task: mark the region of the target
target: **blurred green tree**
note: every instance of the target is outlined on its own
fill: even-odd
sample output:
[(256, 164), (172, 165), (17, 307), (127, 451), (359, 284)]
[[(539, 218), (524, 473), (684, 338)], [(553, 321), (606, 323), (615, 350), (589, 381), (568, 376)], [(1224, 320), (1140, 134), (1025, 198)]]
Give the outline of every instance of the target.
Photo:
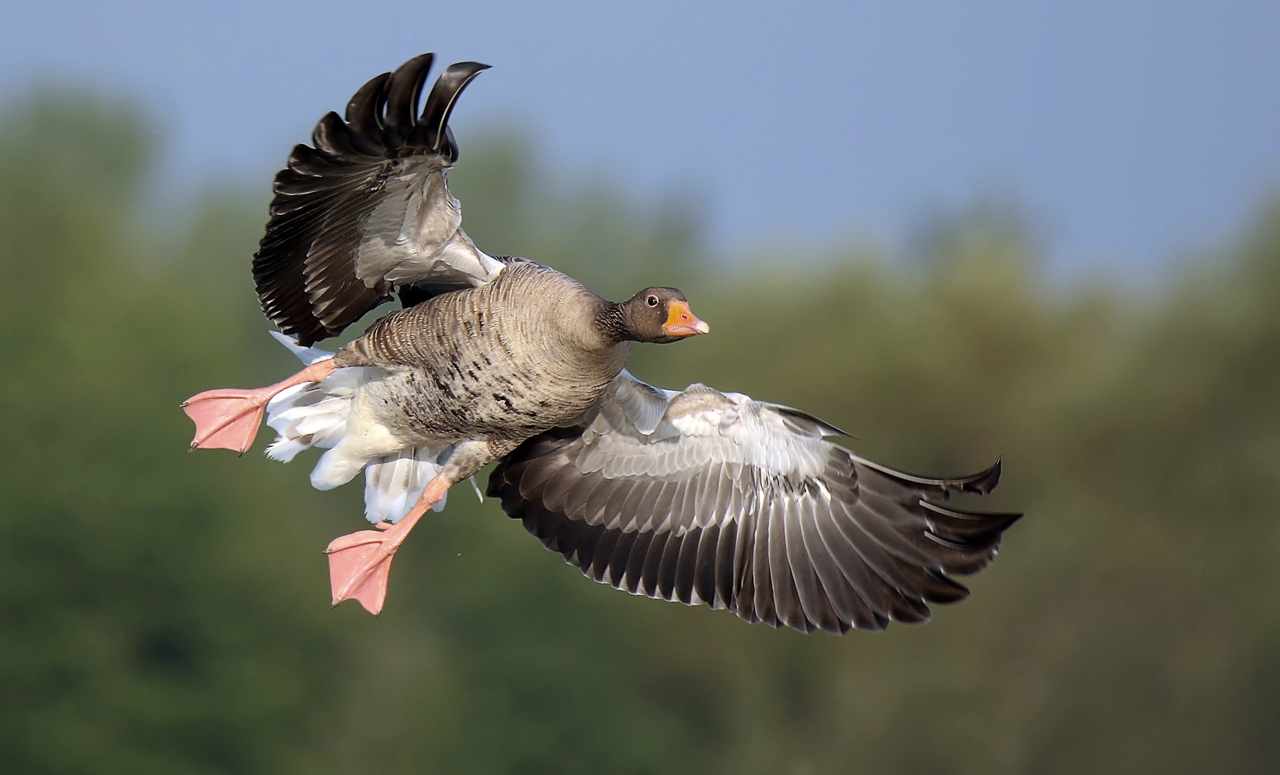
[(375, 621), (353, 606), (328, 611), (324, 543), (361, 522), (359, 487), (321, 494), (307, 488), (304, 461), (283, 468), (256, 455), (183, 454), (190, 430), (176, 404), (208, 386), (266, 384), (293, 365), (265, 335), (247, 267), (265, 217), (265, 185), (207, 196), (175, 224), (157, 227), (144, 209), (150, 136), (136, 109), (75, 95), (10, 104), (0, 128), (0, 327), (5, 333), (0, 412), (6, 443), (0, 485), (0, 759), (6, 772), (286, 772), (701, 773), (1275, 771), (1280, 768), (1280, 615), (1269, 594), (1280, 586), (1280, 527), (1270, 506), (1280, 467), (1280, 202), (1263, 206), (1251, 231), (1153, 296), (1104, 283), (1049, 287), (1038, 273), (1037, 248), (1013, 210), (982, 208), (931, 224), (907, 266), (857, 247), (822, 260), (774, 251), (732, 270), (706, 261), (695, 208), (679, 195), (655, 206), (627, 198), (614, 184), (557, 181), (518, 137), (467, 143), (453, 182), (478, 245), (556, 265), (616, 299), (652, 282), (682, 286), (716, 335), (670, 348), (641, 348), (632, 370), (670, 388), (696, 381), (802, 407), (858, 434), (856, 451), (904, 469), (960, 473), (1005, 455), (1006, 482), (993, 505), (1027, 510), (994, 567), (972, 581), (974, 599), (938, 612), (932, 624), (836, 638), (749, 627), (730, 615), (633, 598), (587, 581), (460, 487), (446, 512), (422, 525), (402, 554), (387, 611)]

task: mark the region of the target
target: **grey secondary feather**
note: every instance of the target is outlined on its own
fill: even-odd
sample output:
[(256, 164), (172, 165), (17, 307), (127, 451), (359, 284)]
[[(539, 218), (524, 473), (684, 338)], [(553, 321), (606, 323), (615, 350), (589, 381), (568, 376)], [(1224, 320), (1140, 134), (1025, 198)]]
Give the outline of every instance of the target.
[(988, 493), (999, 479), (999, 464), (975, 475), (947, 480), (910, 476), (867, 461), (824, 439), (836, 429), (799, 411), (696, 385), (678, 393), (657, 390), (622, 373), (593, 412), (577, 426), (548, 432), (528, 441), (501, 463), (490, 479), (489, 492), (532, 533), (593, 579), (636, 594), (733, 610), (744, 619), (808, 630), (882, 629), (890, 619), (918, 622), (929, 618), (927, 603), (955, 602), (968, 592), (947, 575), (978, 572), (994, 557), (1003, 532), (1020, 514), (971, 514), (940, 504), (952, 492)]

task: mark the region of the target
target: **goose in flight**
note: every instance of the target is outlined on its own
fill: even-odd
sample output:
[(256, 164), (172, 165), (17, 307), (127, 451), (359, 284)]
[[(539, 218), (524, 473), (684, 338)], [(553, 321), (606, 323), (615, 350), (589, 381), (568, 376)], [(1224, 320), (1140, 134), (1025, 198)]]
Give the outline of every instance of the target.
[[(425, 53), (369, 81), (350, 99), (343, 117), (331, 111), (315, 127), (311, 145), (297, 145), (275, 180), (269, 222), (252, 266), (261, 308), (306, 367), (277, 384), (257, 390), (206, 390), (182, 404), (197, 426), (191, 448), (248, 450), (263, 419), (278, 433), (266, 455), (283, 462), (312, 447), (324, 450), (310, 476), (314, 487), (331, 490), (364, 472), (366, 517), (375, 527), (333, 540), (327, 550), (333, 603), (353, 598), (375, 615), (383, 608), (392, 557), (425, 512), (442, 509), (449, 489), (496, 461), (487, 489), (509, 515), (589, 577), (635, 594), (728, 609), (747, 621), (838, 633), (928, 619), (928, 603), (953, 603), (969, 594), (952, 576), (974, 573), (992, 561), (1004, 531), (1021, 515), (967, 512), (944, 504), (951, 492), (988, 493), (999, 481), (999, 463), (977, 474), (951, 478), (916, 477), (869, 461), (828, 440), (842, 431), (802, 411), (695, 384), (679, 392), (649, 386), (624, 370), (633, 342), (670, 343), (709, 332), (679, 289), (652, 286), (619, 303), (605, 300), (570, 277), (524, 258), (487, 256), (462, 230), (460, 204), (450, 195), (446, 177), (459, 152), (447, 122), (461, 92), (488, 66), (468, 61), (447, 67), (422, 99), (434, 55)], [(401, 305), (336, 353), (314, 347), (397, 295)]]

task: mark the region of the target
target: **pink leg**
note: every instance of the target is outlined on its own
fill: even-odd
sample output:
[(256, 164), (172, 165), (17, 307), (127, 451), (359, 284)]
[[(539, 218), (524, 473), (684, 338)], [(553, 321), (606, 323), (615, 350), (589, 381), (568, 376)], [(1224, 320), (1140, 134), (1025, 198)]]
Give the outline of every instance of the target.
[(251, 446), (261, 423), (266, 404), (277, 394), (292, 386), (323, 380), (336, 369), (331, 358), (314, 363), (286, 380), (267, 387), (254, 390), (224, 389), (205, 391), (189, 399), (182, 404), (183, 411), (196, 423), (196, 433), (189, 449), (230, 449), (242, 454)]
[(355, 599), (369, 612), (376, 615), (382, 610), (386, 596), (389, 572), (393, 557), (419, 519), (446, 495), (452, 483), (438, 475), (427, 486), (423, 494), (410, 512), (396, 524), (378, 523), (379, 530), (365, 530), (337, 538), (326, 549), (329, 559), (332, 599), (334, 607), (346, 599)]

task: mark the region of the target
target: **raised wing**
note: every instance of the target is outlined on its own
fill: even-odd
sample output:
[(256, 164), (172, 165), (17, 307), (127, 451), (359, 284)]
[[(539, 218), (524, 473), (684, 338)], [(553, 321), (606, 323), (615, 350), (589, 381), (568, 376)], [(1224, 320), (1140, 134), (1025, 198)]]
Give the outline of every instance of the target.
[(477, 249), (461, 228), (461, 208), (447, 188), (446, 172), (459, 155), (447, 121), (460, 93), (487, 65), (471, 62), (451, 64), (434, 84), (420, 115), (416, 110), (434, 55), (425, 53), (369, 81), (349, 100), (345, 119), (330, 111), (313, 131), (312, 146), (296, 145), (285, 168), (276, 176), (268, 226), (252, 265), (262, 311), (285, 333), (305, 346), (334, 335), (389, 298), (396, 286), (421, 286), (433, 290), (479, 285), (490, 280), (503, 265)]
[(978, 474), (952, 479), (933, 479), (900, 473), (867, 461), (824, 439), (841, 431), (803, 412), (696, 385), (677, 393), (648, 386), (622, 373), (595, 412), (576, 427), (556, 429), (529, 440), (499, 465), (490, 478), (489, 495), (501, 498), (504, 510), (589, 577), (635, 594), (732, 610), (747, 621), (842, 633), (852, 627), (882, 630), (890, 619), (920, 623), (931, 615), (927, 603), (956, 602), (969, 592), (948, 575), (975, 573), (995, 556), (1003, 531), (1022, 515), (971, 513), (939, 504), (952, 491), (987, 493), (997, 485), (1000, 463)]

